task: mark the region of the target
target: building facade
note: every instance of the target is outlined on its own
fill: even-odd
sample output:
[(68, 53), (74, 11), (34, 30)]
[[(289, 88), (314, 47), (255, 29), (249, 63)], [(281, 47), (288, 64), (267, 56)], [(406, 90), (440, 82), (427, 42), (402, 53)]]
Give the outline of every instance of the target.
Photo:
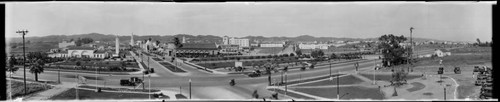
[(299, 44), (299, 49), (328, 49), (328, 46), (330, 45), (326, 44)]
[(81, 58), (105, 58), (109, 57), (109, 54), (107, 52), (100, 50), (95, 50), (94, 48), (90, 47), (83, 47), (79, 46), (81, 47), (69, 47), (67, 51), (63, 51), (52, 53), (51, 53), (47, 56), (51, 57), (64, 58), (70, 57)]
[(232, 37), (231, 38), (227, 36), (224, 36), (223, 39), (223, 45), (237, 45), (241, 47), (248, 47), (250, 46), (249, 39), (239, 39)]
[(176, 56), (183, 57), (196, 57), (205, 56), (216, 55), (220, 53), (219, 50), (219, 49), (215, 43), (184, 43), (182, 47), (175, 50), (176, 52), (175, 51)]
[(260, 44), (260, 47), (284, 47), (284, 44)]

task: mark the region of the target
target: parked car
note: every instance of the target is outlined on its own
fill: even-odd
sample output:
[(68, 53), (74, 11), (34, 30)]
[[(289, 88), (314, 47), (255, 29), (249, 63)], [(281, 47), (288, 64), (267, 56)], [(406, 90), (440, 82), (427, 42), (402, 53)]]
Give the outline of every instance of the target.
[(480, 69), (479, 66), (474, 66), (473, 72), (479, 72)]
[(155, 73), (154, 68), (150, 68), (149, 72), (152, 73), (154, 73), (154, 71)]
[(482, 87), (479, 98), (482, 99), (488, 99), (492, 98), (492, 87), (487, 87), (483, 89)]
[(120, 80), (120, 85), (125, 86), (135, 86), (143, 82), (141, 78), (140, 80), (138, 77), (132, 77), (129, 79), (124, 79)]
[(257, 77), (261, 76), (260, 70), (259, 72), (258, 70), (253, 72), (247, 75), (250, 77)]

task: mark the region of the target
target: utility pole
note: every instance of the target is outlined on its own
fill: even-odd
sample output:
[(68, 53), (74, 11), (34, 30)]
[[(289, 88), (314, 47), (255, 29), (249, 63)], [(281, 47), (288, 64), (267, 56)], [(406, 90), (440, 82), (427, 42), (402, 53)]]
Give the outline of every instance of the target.
[(19, 30), (15, 32), (21, 34), (22, 34), (23, 42), (23, 58), (24, 56), (23, 61), (23, 68), (24, 70), (23, 69), (24, 76), (23, 74), (24, 78), (24, 95), (27, 95), (27, 91), (26, 76), (26, 62), (25, 47), (25, 36), (27, 32), (28, 34), (28, 30), (21, 30), (19, 31)]

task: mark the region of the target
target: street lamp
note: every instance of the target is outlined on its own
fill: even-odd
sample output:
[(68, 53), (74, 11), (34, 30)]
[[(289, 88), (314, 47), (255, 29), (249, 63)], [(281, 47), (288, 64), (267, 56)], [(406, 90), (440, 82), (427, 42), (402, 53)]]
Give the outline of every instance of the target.
[[(337, 76), (337, 99), (340, 100), (340, 97), (339, 94), (340, 96), (339, 92), (340, 88), (339, 90), (339, 76)], [(338, 70), (338, 75), (340, 75), (340, 70)]]
[(25, 36), (27, 32), (28, 34), (28, 30), (21, 30), (19, 31), (19, 30), (15, 32), (21, 34), (22, 34), (23, 42), (23, 58), (24, 56), (23, 61), (23, 68), (24, 70), (23, 69), (24, 76), (23, 74), (24, 78), (24, 95), (28, 94), (27, 93), (27, 89), (26, 78), (26, 62), (25, 47)]
[(285, 97), (287, 94), (287, 72), (285, 72)]
[[(97, 82), (98, 76), (98, 69), (96, 68), (95, 67), (96, 71), (95, 77), (96, 79), (95, 78), (96, 86), (96, 92), (98, 92), (98, 80)], [(96, 66), (96, 62), (92, 63), (95, 65), (93, 66)]]
[(189, 99), (191, 99), (191, 92), (192, 94), (191, 87), (191, 79), (189, 79)]
[(149, 96), (148, 94), (149, 98), (150, 100), (151, 98), (151, 94), (150, 96), (151, 92), (151, 85), (150, 81), (151, 83), (150, 77), (151, 79), (151, 75), (149, 73), (148, 75), (149, 79), (148, 83), (149, 87)]

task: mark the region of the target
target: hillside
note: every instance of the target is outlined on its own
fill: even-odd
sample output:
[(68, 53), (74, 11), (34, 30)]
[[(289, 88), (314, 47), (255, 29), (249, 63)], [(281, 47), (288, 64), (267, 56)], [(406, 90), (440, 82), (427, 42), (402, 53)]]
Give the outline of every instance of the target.
[[(211, 35), (195, 35), (197, 36), (186, 34), (178, 34), (176, 35), (134, 35), (134, 40), (146, 40), (150, 38), (153, 40), (157, 40), (161, 42), (171, 42), (174, 37), (179, 37), (182, 41), (182, 37), (186, 38), (188, 43), (222, 43), (222, 37)], [(363, 39), (359, 38), (348, 38), (326, 37), (316, 37), (308, 35), (303, 35), (295, 37), (270, 37), (256, 36), (252, 36), (240, 37), (249, 39), (252, 44), (255, 41), (288, 41), (286, 40), (293, 41), (316, 41), (320, 42), (335, 41), (340, 41), (338, 40), (347, 41), (375, 41), (379, 39), (375, 38), (367, 38)], [(26, 37), (26, 41), (35, 42), (60, 42), (64, 40), (68, 40), (73, 39), (75, 40), (79, 38), (91, 38), (95, 41), (102, 41), (106, 42), (111, 41), (115, 41), (115, 35), (110, 34), (90, 33), (88, 34), (64, 35), (53, 35), (41, 37)], [(121, 35), (117, 37), (119, 37), (120, 41), (126, 42), (130, 42), (130, 35)], [(420, 42), (423, 41), (441, 41), (443, 40), (438, 40), (423, 38), (414, 38), (414, 41)], [(21, 43), (22, 39), (20, 37), (10, 38), (10, 43)]]

